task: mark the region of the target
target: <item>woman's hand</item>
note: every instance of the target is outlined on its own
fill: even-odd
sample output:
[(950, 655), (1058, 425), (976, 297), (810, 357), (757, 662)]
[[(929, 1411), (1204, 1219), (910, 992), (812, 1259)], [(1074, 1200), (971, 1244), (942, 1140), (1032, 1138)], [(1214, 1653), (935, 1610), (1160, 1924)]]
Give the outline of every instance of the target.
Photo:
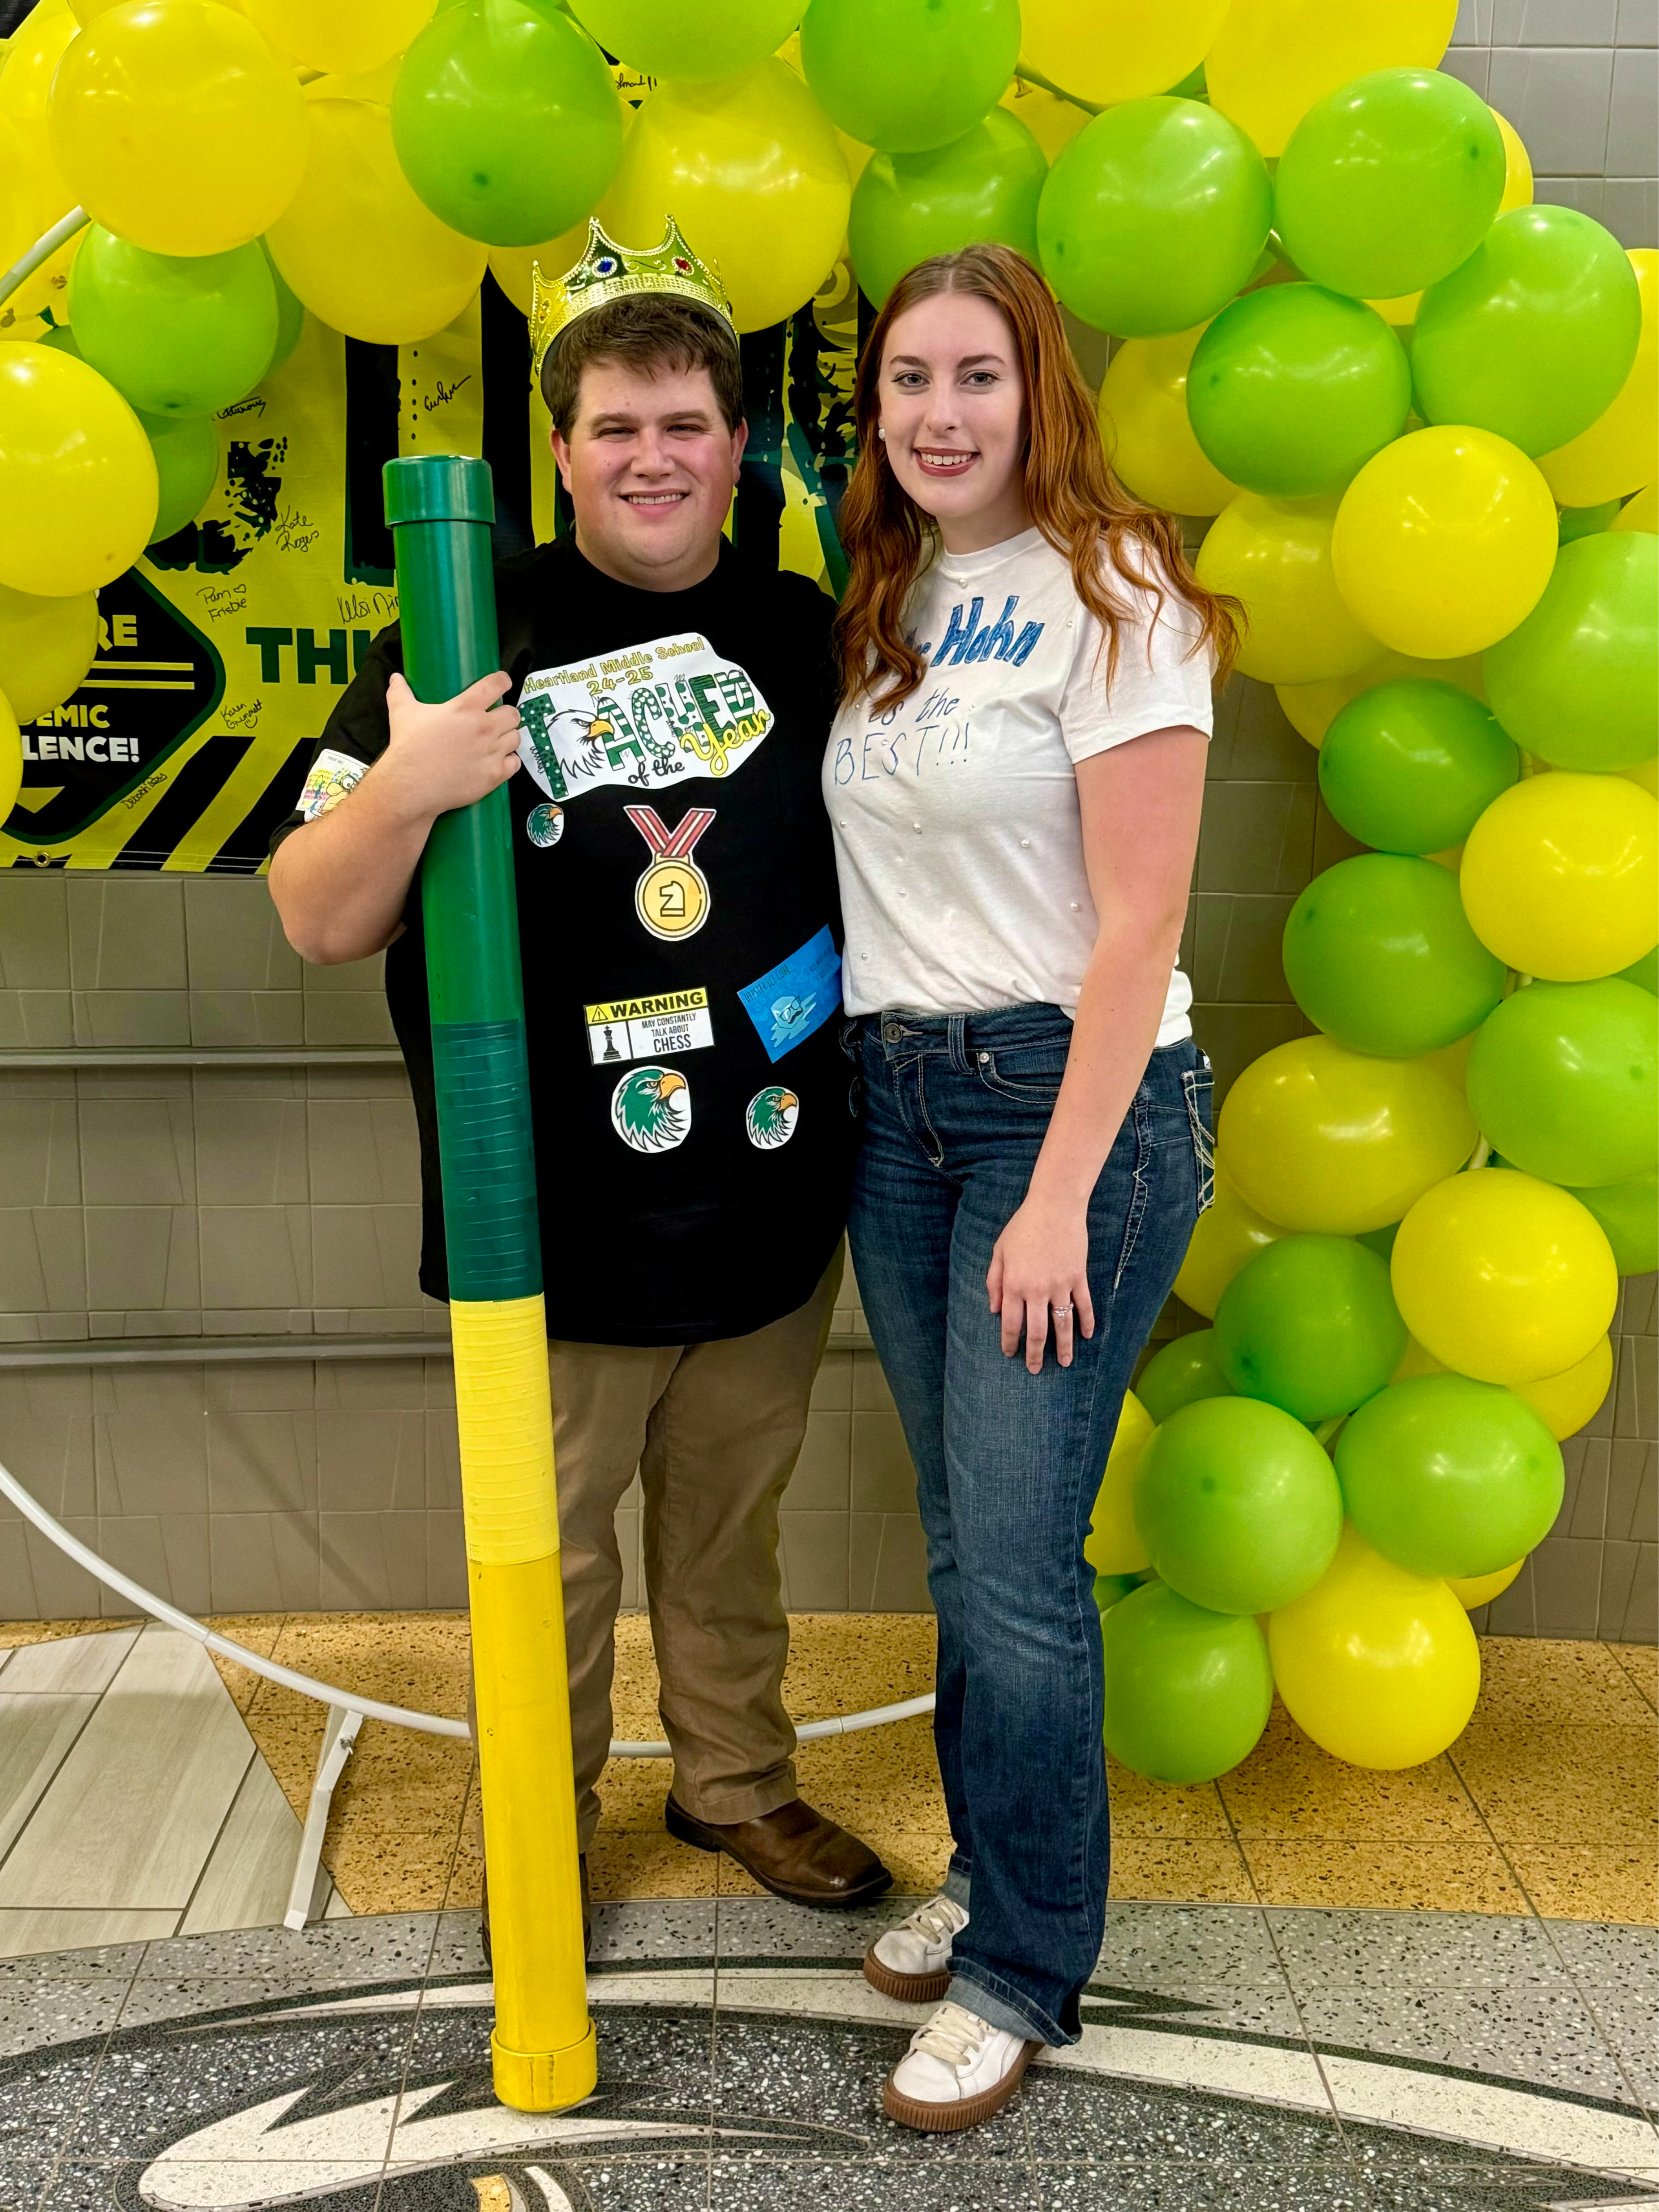
[(1048, 1200), (1029, 1194), (997, 1240), (987, 1278), (990, 1311), (1001, 1316), (1001, 1351), (1010, 1358), (1017, 1353), (1024, 1329), (1026, 1367), (1034, 1376), (1042, 1370), (1052, 1312), (1055, 1356), (1062, 1368), (1072, 1364), (1076, 1332), (1090, 1339), (1095, 1327), (1087, 1277), (1087, 1208), (1071, 1202)]

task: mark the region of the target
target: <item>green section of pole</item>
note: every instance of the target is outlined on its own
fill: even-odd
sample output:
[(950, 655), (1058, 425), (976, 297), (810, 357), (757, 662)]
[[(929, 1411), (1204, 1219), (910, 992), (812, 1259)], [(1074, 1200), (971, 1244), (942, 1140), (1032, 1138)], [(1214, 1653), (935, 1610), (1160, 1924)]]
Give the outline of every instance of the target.
[[(438, 817), (429, 838), (421, 872), (450, 1290), (457, 1299), (508, 1299), (537, 1294), (542, 1286), (508, 793), (503, 786), (471, 806)], [(490, 547), (493, 497), (488, 464), (469, 457), (423, 456), (392, 460), (383, 470), (386, 519), (393, 532), (405, 675), (417, 698), (432, 702), (452, 697), (500, 665)]]

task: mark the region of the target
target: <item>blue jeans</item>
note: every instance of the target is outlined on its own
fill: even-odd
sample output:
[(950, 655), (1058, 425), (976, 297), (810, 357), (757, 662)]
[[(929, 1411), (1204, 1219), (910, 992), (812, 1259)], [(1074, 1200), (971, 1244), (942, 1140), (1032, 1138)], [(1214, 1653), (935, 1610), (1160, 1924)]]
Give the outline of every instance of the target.
[(994, 1243), (1024, 1196), (1066, 1066), (1072, 1024), (1057, 1006), (1031, 1005), (955, 1017), (892, 1012), (849, 1021), (844, 1035), (862, 1079), (862, 1133), (849, 1232), (860, 1292), (915, 1464), (938, 1631), (936, 1747), (955, 1849), (945, 1887), (972, 1915), (954, 1948), (951, 1999), (1013, 2033), (1060, 2045), (1079, 2038), (1079, 1995), (1096, 1969), (1103, 1933), (1109, 1860), (1101, 1626), (1082, 1545), (1134, 1362), (1169, 1292), (1211, 1182), (1210, 1065), (1189, 1040), (1155, 1050), (1095, 1188), (1089, 1208), (1089, 1277), (1097, 1328), (1064, 1370), (1048, 1355), (1039, 1375), (1003, 1354), (985, 1283)]

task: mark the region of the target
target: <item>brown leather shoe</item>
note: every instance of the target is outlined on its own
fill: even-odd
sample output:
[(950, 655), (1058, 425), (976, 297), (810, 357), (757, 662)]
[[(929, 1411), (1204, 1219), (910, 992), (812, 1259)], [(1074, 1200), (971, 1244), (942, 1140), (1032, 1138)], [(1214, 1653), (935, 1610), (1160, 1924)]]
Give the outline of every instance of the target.
[[(579, 1856), (579, 1872), (583, 1927), (585, 1959), (591, 1958), (592, 1936), (589, 1877), (586, 1855)], [(481, 1870), (482, 1948), (486, 1966), (493, 1969), (493, 1952), (486, 1870)]]
[(665, 1802), (665, 1825), (673, 1837), (706, 1852), (726, 1852), (772, 1893), (793, 1902), (820, 1908), (844, 1908), (866, 1902), (890, 1889), (893, 1876), (873, 1851), (854, 1836), (798, 1799), (763, 1815), (732, 1824), (706, 1824), (686, 1813), (671, 1796)]

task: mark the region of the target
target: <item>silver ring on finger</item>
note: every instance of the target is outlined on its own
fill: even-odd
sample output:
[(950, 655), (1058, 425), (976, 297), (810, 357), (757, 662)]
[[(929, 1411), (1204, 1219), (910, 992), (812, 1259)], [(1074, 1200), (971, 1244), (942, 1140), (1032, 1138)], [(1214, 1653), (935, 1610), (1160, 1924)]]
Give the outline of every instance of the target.
[(1069, 1302), (1063, 1305), (1056, 1305), (1052, 1308), (1054, 1317), (1056, 1322), (1071, 1318), (1074, 1310), (1073, 1302)]

